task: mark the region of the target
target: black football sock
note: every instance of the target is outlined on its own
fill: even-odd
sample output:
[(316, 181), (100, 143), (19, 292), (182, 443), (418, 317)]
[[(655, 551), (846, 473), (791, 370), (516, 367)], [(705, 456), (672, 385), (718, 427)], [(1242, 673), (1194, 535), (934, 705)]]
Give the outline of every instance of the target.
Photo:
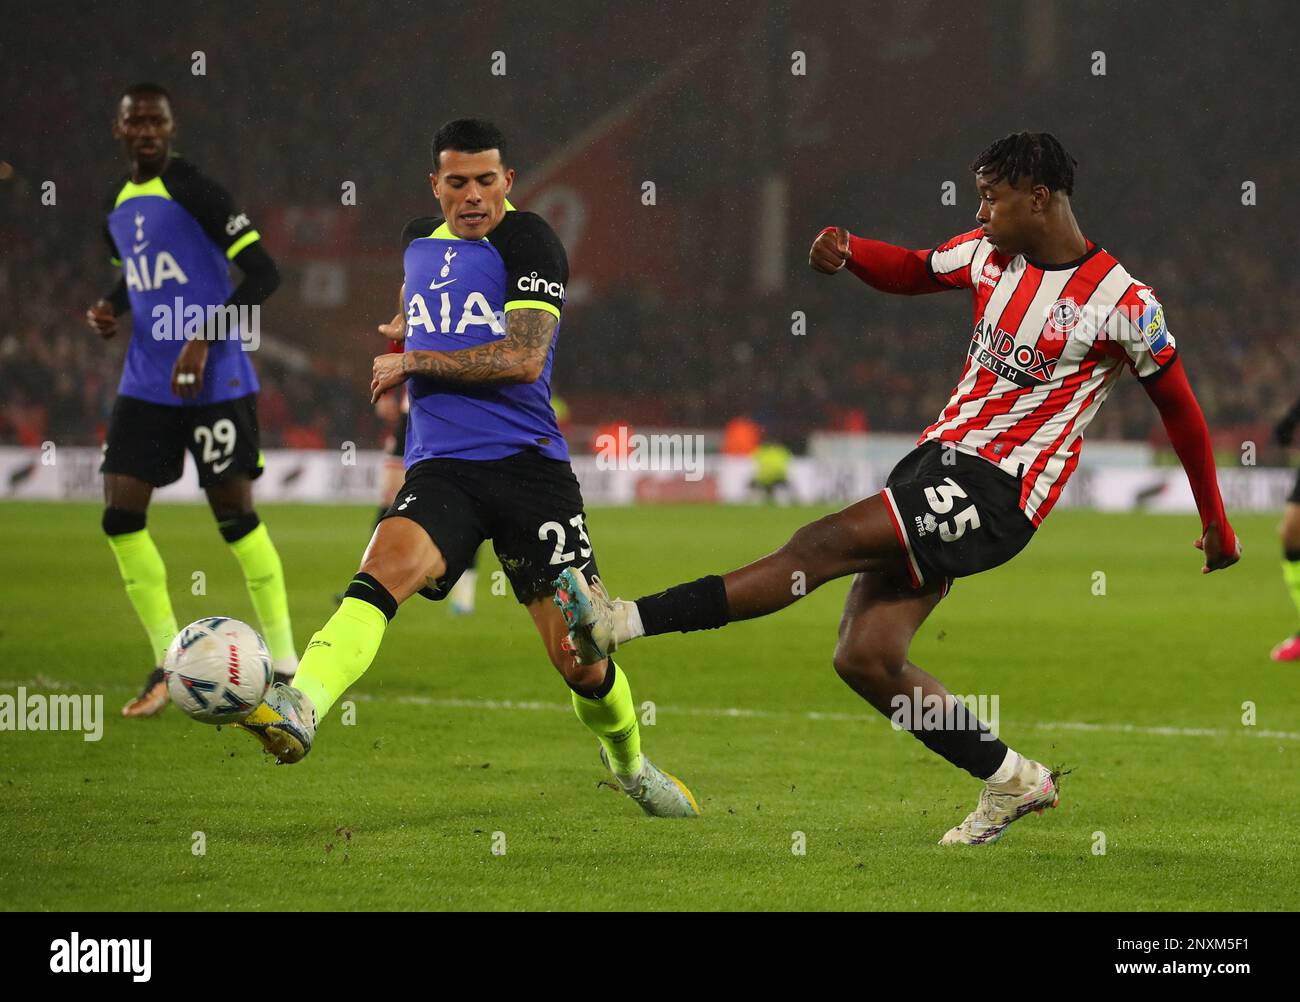
[(964, 704), (956, 700), (951, 700), (949, 712), (944, 714), (943, 727), (939, 729), (920, 726), (906, 728), (928, 748), (954, 765), (966, 770), (977, 779), (986, 780), (994, 774), (1004, 762), (1008, 749), (1004, 742), (992, 736), (987, 726), (968, 712)]
[(637, 610), (647, 636), (679, 631), (686, 632), (720, 628), (730, 621), (724, 582), (721, 576), (711, 575), (636, 600)]

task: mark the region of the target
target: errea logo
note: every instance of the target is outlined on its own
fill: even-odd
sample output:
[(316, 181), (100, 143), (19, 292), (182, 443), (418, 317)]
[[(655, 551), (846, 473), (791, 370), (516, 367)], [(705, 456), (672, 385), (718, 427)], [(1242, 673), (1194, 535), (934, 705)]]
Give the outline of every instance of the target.
[(539, 277), (535, 271), (528, 276), (521, 276), (517, 282), (517, 290), (524, 292), (544, 292), (548, 295), (563, 300), (565, 296), (564, 284), (560, 282), (551, 282)]
[(240, 213), (229, 217), (225, 227), (226, 234), (232, 236), (250, 225), (250, 221), (245, 213)]
[(1002, 273), (1002, 269), (995, 263), (989, 260), (983, 267), (979, 281), (980, 283), (992, 285), (996, 285)]

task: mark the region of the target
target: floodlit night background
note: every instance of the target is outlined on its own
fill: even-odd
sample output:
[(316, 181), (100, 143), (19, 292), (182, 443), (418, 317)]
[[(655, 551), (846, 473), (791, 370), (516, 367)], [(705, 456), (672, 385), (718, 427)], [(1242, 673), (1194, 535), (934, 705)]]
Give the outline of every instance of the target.
[[(108, 127), (119, 89), (141, 79), (169, 87), (181, 131), (175, 148), (228, 187), (259, 228), (287, 281), (264, 308), (261, 409), (264, 444), (322, 447), (383, 437), (366, 395), (375, 324), (390, 317), (401, 275), (399, 235), (408, 218), (438, 212), (427, 183), (432, 132), (454, 116), (488, 116), (507, 132), (519, 206), (546, 214), (567, 245), (572, 275), (553, 384), (577, 430), (620, 419), (636, 426), (713, 428), (743, 413), (798, 450), (819, 428), (919, 432), (942, 408), (961, 368), (968, 316), (964, 297), (889, 298), (846, 278), (827, 282), (806, 267), (807, 245), (825, 224), (912, 247), (929, 247), (972, 226), (976, 201), (967, 163), (993, 139), (1023, 128), (1053, 131), (1080, 162), (1074, 204), (1083, 231), (1156, 288), (1217, 441), (1257, 438), (1295, 398), (1299, 360), (1300, 271), (1294, 265), (1297, 92), (1289, 70), (1297, 52), (1284, 1), (1243, 6), (1022, 2), (961, 9), (946, 3), (780, 5), (776, 3), (486, 5), (336, 3), (312, 12), (293, 5), (31, 4), (8, 9), (3, 47), (0, 315), (0, 444), (98, 443), (104, 434), (126, 337), (104, 345), (84, 328), (81, 314), (114, 280), (100, 230), (104, 204), (126, 168)], [(1088, 439), (1160, 437), (1158, 416), (1132, 379), (1124, 379), (1089, 431)], [(41, 205), (42, 182), (57, 184), (57, 206)], [(806, 314), (807, 335), (791, 336), (793, 312)], [(356, 206), (340, 204), (343, 183), (356, 183)], [(956, 205), (941, 204), (942, 186), (956, 183)], [(1254, 182), (1257, 205), (1242, 205), (1244, 183)], [(191, 75), (195, 51), (204, 54), (206, 75)], [(655, 183), (655, 205), (643, 205), (643, 182)], [(505, 75), (493, 75), (494, 53), (504, 53)]]

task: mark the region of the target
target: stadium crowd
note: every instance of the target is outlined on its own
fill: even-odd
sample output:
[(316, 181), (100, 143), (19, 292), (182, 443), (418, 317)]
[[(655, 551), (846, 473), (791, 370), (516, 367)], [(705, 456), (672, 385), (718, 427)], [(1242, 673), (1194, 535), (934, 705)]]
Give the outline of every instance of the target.
[[(104, 201), (121, 170), (119, 150), (107, 135), (113, 96), (129, 78), (157, 76), (156, 65), (190, 66), (194, 49), (204, 49), (207, 75), (170, 78), (181, 126), (179, 148), (230, 188), (255, 215), (282, 205), (333, 205), (340, 177), (358, 181), (357, 240), (343, 264), (379, 258), (396, 266), (395, 232), (420, 209), (420, 164), (433, 128), (454, 109), (509, 108), (505, 123), (521, 162), (537, 163), (637, 93), (676, 52), (672, 33), (627, 39), (615, 13), (595, 4), (581, 26), (568, 19), (538, 29), (485, 100), (479, 80), (444, 80), (447, 96), (429, 113), (411, 93), (392, 111), (405, 83), (391, 69), (427, 58), (424, 42), (365, 15), (366, 5), (349, 0), (326, 22), (274, 7), (260, 11), (257, 39), (215, 7), (144, 57), (41, 63), (41, 101), (30, 100), (22, 72), (5, 74), (3, 101), (21, 152), (0, 179), (0, 301), (0, 444), (98, 443), (112, 405), (126, 337), (104, 344), (85, 328), (81, 314), (113, 281), (101, 232)], [(629, 259), (627, 282), (600, 288), (567, 310), (553, 383), (579, 424), (621, 417), (640, 424), (718, 427), (731, 415), (750, 414), (780, 440), (797, 445), (817, 428), (919, 432), (944, 405), (963, 363), (968, 316), (953, 296), (904, 301), (872, 293), (846, 275), (827, 282), (807, 272), (802, 255), (819, 227), (830, 222), (912, 247), (939, 241), (973, 225), (973, 196), (962, 179), (956, 208), (869, 194), (909, 165), (905, 155), (880, 164), (865, 134), (839, 152), (830, 179), (808, 184), (799, 155), (773, 153), (791, 189), (784, 288), (754, 293), (750, 253), (720, 254), (698, 226), (680, 225), (669, 237), (684, 260), (714, 273), (684, 294), (666, 292)], [(1286, 218), (1264, 203), (1286, 188), (1290, 159), (1283, 129), (1271, 138), (1242, 133), (1231, 102), (1220, 100), (1199, 111), (1198, 128), (1239, 152), (1238, 174), (1258, 185), (1260, 206), (1242, 206), (1235, 173), (1221, 171), (1219, 198), (1178, 201), (1202, 162), (1171, 159), (1150, 183), (1162, 199), (1120, 192), (1091, 162), (1114, 163), (1114, 151), (1088, 146), (1100, 128), (1058, 128), (1082, 164), (1076, 202), (1085, 230), (1157, 289), (1199, 399), (1222, 444), (1259, 435), (1293, 402), (1300, 384), (1300, 277), (1276, 248), (1286, 246)], [(284, 257), (286, 285), (272, 301), (257, 364), (263, 383), (260, 411), (265, 446), (335, 447), (344, 440), (375, 444), (383, 434), (361, 379), (379, 339), (318, 343), (294, 321), (298, 259)], [(759, 114), (740, 85), (706, 101), (690, 93), (645, 119), (656, 176), (738, 192), (724, 207), (739, 217), (753, 201), (754, 149), (735, 150), (735, 132), (725, 133), (730, 155), (704, 164), (673, 164), (657, 128), (702, 144), (730, 112)], [(1123, 380), (1089, 432), (1092, 438), (1160, 439), (1157, 414), (1132, 379)], [(346, 21), (358, 52), (384, 52), (384, 57), (325, 67), (310, 56)], [(938, 134), (954, 178), (988, 138), (965, 127)], [(335, 306), (340, 327), (367, 331), (385, 307), (352, 296)], [(1138, 134), (1149, 125), (1137, 106), (1108, 105), (1107, 132)], [(1186, 81), (1153, 75), (1150, 103), (1174, 106)], [(1065, 124), (1088, 119), (1076, 89), (1055, 95)], [(133, 23), (124, 19), (120, 35), (85, 40), (110, 52), (131, 51)], [(532, 81), (555, 51), (582, 52), (539, 88)], [(267, 22), (278, 17), (301, 58), (286, 61)], [(42, 182), (57, 181), (58, 205), (41, 205)], [(505, 14), (486, 12), (485, 39)], [(792, 332), (794, 311), (804, 314), (807, 333)], [(120, 65), (121, 77), (80, 68)], [(160, 19), (166, 6), (145, 4)]]

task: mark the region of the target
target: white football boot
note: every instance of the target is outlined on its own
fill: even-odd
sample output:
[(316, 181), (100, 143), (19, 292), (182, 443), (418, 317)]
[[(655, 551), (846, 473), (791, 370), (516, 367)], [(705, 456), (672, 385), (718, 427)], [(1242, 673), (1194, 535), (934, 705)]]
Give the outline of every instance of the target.
[(1044, 809), (1057, 807), (1059, 803), (1058, 773), (1054, 773), (1041, 763), (1023, 758), (1016, 774), (1007, 783), (994, 786), (988, 784), (982, 792), (976, 809), (968, 815), (960, 825), (949, 830), (940, 841), (939, 845), (980, 845), (994, 842), (1000, 838), (1011, 823), (1031, 812), (1041, 814)]
[(600, 749), (601, 761), (614, 777), (625, 793), (640, 805), (643, 811), (651, 817), (697, 817), (701, 812), (691, 792), (680, 779), (656, 767), (645, 755), (641, 755), (642, 768), (639, 777), (623, 777), (614, 772), (603, 744)]
[(593, 664), (605, 658), (619, 647), (619, 636), (627, 637), (630, 632), (626, 627), (626, 603), (621, 600), (611, 600), (598, 577), (593, 577), (589, 583), (581, 571), (574, 568), (566, 568), (553, 584), (556, 590), (554, 601), (564, 616), (578, 660), (582, 664)]

